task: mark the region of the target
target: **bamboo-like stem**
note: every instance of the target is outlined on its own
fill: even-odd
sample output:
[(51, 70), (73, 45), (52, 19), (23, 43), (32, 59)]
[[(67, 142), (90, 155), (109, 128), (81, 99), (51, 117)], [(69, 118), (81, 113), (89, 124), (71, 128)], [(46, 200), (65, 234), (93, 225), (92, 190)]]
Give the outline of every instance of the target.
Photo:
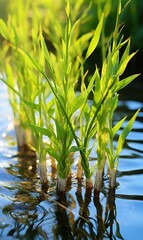
[(28, 145), (32, 145), (33, 147), (32, 135), (30, 129), (24, 129), (21, 125), (19, 121), (14, 121), (16, 135), (17, 143), (18, 147), (27, 147)]
[(116, 184), (116, 169), (110, 169), (109, 172), (109, 184), (110, 188), (115, 188)]
[(86, 178), (86, 183), (85, 181), (86, 189), (92, 189), (93, 187), (92, 179), (90, 178), (91, 179)]
[(51, 171), (52, 175), (56, 175), (55, 174), (57, 171), (57, 166), (54, 158), (50, 157), (51, 161)]
[(38, 166), (40, 178), (42, 186), (42, 188), (47, 188), (48, 186), (47, 171), (46, 165), (46, 161), (42, 161), (40, 162), (39, 162)]
[(62, 192), (66, 191), (67, 178), (64, 179), (59, 177), (58, 175), (57, 182), (57, 191)]
[(81, 158), (79, 158), (77, 168), (77, 179), (80, 180), (82, 178), (83, 170), (81, 163)]
[(101, 170), (97, 169), (95, 178), (94, 187), (95, 190), (100, 191), (102, 185), (103, 177), (103, 170)]

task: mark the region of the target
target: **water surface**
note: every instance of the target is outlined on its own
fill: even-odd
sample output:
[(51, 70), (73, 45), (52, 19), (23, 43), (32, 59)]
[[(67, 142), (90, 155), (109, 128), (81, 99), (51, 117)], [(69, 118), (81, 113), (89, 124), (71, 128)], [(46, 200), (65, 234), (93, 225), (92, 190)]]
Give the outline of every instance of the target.
[[(13, 123), (12, 111), (9, 104), (6, 88), (3, 83), (0, 83), (0, 221), (0, 239), (28, 239), (32, 240), (45, 239), (114, 239), (123, 239), (127, 240), (142, 239), (143, 219), (143, 136), (143, 110), (141, 102), (133, 101), (120, 101), (118, 110), (115, 115), (115, 123), (123, 116), (127, 114), (131, 116), (138, 108), (142, 108), (135, 123), (133, 130), (129, 135), (120, 156), (119, 165), (117, 175), (117, 188), (114, 190), (108, 189), (108, 179), (105, 174), (103, 185), (100, 194), (93, 191), (89, 192), (85, 192), (84, 183), (84, 178), (81, 183), (77, 183), (76, 177), (76, 164), (73, 165), (72, 178), (68, 184), (66, 194), (57, 194), (56, 189), (56, 175), (51, 173), (50, 165), (48, 168), (49, 189), (45, 191), (41, 189), (37, 167), (36, 159), (30, 157), (24, 157), (18, 154), (18, 150), (16, 144), (15, 133)], [(96, 164), (93, 158), (91, 164)], [(47, 160), (47, 166), (51, 163)], [(74, 158), (79, 158), (76, 154)]]

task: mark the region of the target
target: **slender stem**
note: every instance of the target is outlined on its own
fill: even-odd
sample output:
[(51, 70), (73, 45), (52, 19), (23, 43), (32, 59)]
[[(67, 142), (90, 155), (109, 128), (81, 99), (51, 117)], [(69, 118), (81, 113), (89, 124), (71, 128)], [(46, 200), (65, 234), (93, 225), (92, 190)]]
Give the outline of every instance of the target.
[(114, 84), (114, 83), (113, 81), (107, 90), (104, 96), (101, 100), (100, 104), (98, 105), (94, 115), (88, 127), (84, 141), (84, 145), (82, 145), (86, 148), (87, 147), (88, 137), (92, 128), (94, 125), (95, 120), (102, 104), (103, 104), (107, 97), (110, 89), (111, 89)]

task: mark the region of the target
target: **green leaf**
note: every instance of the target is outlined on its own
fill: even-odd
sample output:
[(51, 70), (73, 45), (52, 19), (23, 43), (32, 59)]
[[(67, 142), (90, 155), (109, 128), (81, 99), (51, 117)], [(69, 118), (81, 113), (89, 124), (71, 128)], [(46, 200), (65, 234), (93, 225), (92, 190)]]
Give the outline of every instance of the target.
[(125, 120), (127, 116), (126, 116), (118, 122), (112, 129), (112, 137), (114, 137), (117, 132), (121, 127)]
[(117, 13), (118, 17), (121, 13), (122, 8), (121, 5), (121, 0), (119, 0)]
[(42, 35), (41, 36), (41, 44), (44, 55), (48, 65), (49, 69), (51, 72), (52, 73), (53, 72), (53, 68), (52, 63), (51, 61), (49, 52), (46, 45), (45, 41)]
[(69, 18), (70, 14), (70, 2), (71, 1), (67, 0), (67, 3), (65, 11), (66, 10), (67, 17)]
[(120, 135), (118, 140), (118, 144), (116, 150), (116, 156), (120, 156), (119, 155), (123, 147), (123, 145), (125, 141), (126, 137), (127, 137), (131, 130), (135, 120), (137, 116), (139, 111), (140, 111), (140, 109), (136, 111), (136, 112), (125, 127)]
[(76, 152), (84, 149), (83, 148), (81, 145), (81, 147), (73, 146), (71, 147), (70, 148), (66, 153), (66, 155), (69, 155), (71, 153)]
[(35, 58), (30, 55), (28, 51), (23, 48), (19, 48), (18, 50), (23, 54), (26, 56), (27, 56), (28, 60), (30, 61), (29, 64), (31, 63), (33, 67), (43, 75), (44, 75), (44, 73), (42, 67)]
[(58, 161), (60, 161), (60, 157), (57, 153), (55, 149), (49, 144), (45, 143), (45, 146), (46, 150), (50, 156), (51, 156)]
[(40, 112), (40, 105), (35, 103), (29, 102), (25, 100), (22, 98), (19, 99), (21, 100), (29, 107), (34, 110), (38, 110), (36, 111)]
[(1, 18), (0, 20), (0, 33), (4, 39), (8, 40), (9, 38), (7, 25), (5, 23)]
[(133, 53), (126, 57), (124, 61), (122, 63), (122, 60), (119, 66), (119, 68), (117, 72), (117, 76), (119, 76), (123, 74), (127, 66), (127, 65), (131, 59), (136, 53), (136, 52)]
[(71, 115), (84, 104), (87, 99), (88, 94), (87, 91), (84, 91), (84, 92), (75, 97), (70, 103), (70, 113)]
[(53, 139), (53, 137), (56, 138), (54, 132), (52, 130), (45, 128), (30, 124), (28, 124), (28, 128), (29, 127), (36, 133), (41, 133), (39, 134), (47, 136), (51, 139)]
[(16, 95), (20, 98), (22, 98), (22, 97), (18, 91), (14, 88), (5, 80), (1, 78), (0, 79), (0, 80), (4, 82)]
[(103, 22), (104, 17), (103, 14), (98, 25), (96, 29), (95, 30), (93, 37), (94, 38), (92, 38), (87, 51), (85, 59), (86, 59), (92, 54), (96, 47), (99, 41), (101, 33)]
[(122, 89), (128, 85), (130, 83), (141, 74), (135, 74), (133, 75), (128, 77), (124, 79), (119, 81), (117, 87), (116, 91), (118, 91)]
[(29, 102), (23, 99), (23, 98), (19, 92), (7, 82), (7, 81), (0, 78), (0, 80), (2, 80), (14, 93), (18, 96), (20, 100), (24, 102), (26, 105), (35, 110), (40, 111), (40, 105), (35, 103)]
[(96, 70), (94, 74), (95, 76), (95, 87), (94, 96), (94, 100), (96, 104), (96, 107), (98, 105), (101, 100), (102, 96), (101, 89), (101, 81), (99, 71), (96, 67)]

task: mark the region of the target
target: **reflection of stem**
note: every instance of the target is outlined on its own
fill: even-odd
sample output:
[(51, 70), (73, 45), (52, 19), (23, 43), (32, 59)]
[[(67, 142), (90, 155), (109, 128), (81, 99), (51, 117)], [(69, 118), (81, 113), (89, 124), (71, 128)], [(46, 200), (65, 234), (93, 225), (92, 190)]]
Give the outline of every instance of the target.
[(61, 235), (61, 239), (63, 240), (72, 239), (72, 234), (71, 227), (70, 227), (68, 215), (66, 209), (68, 208), (64, 207), (67, 205), (66, 198), (66, 194), (63, 192), (59, 192), (58, 195), (58, 200), (55, 202), (57, 203), (56, 208), (55, 214), (56, 216), (57, 223), (55, 227), (56, 227), (55, 232), (54, 230), (56, 237), (55, 235), (55, 239), (58, 239)]
[(84, 198), (84, 203), (82, 209), (81, 215), (85, 218), (88, 219), (89, 214), (90, 216), (88, 206), (90, 204), (91, 200), (91, 193), (92, 193), (91, 189), (87, 189), (89, 190), (86, 190)]
[(97, 239), (102, 239), (104, 230), (104, 225), (102, 217), (103, 212), (103, 208), (100, 202), (99, 197), (100, 192), (95, 190), (94, 193), (94, 204), (96, 208), (97, 212), (97, 220), (98, 226), (97, 235)]
[(94, 227), (92, 223), (89, 219), (90, 212), (89, 211), (88, 207), (91, 201), (91, 199), (92, 189), (90, 189), (86, 190), (84, 198), (84, 200), (83, 201), (81, 188), (80, 185), (77, 189), (76, 196), (77, 196), (77, 200), (79, 204), (80, 208), (79, 212), (79, 216), (77, 220), (75, 221), (73, 230), (74, 232), (74, 239), (83, 239), (85, 237), (86, 240), (90, 235), (90, 239), (95, 239), (95, 235), (94, 230), (93, 232)]
[(105, 229), (108, 229), (108, 226), (110, 230), (109, 234), (109, 238), (112, 239), (113, 235), (113, 228), (114, 220), (116, 220), (116, 214), (115, 209), (116, 211), (115, 204), (115, 188), (110, 188), (108, 192), (108, 196), (106, 205), (105, 218)]

